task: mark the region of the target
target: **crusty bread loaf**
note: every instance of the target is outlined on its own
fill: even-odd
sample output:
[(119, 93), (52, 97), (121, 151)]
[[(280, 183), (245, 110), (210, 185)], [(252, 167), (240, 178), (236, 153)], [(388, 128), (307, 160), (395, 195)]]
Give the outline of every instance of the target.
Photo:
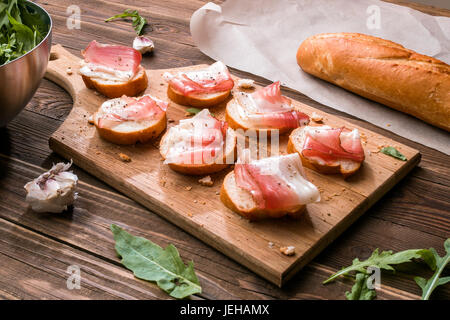
[[(224, 152), (221, 161), (216, 161), (211, 163), (203, 164), (168, 163), (168, 166), (173, 170), (177, 172), (189, 175), (204, 175), (218, 172), (224, 169), (230, 165), (230, 161), (234, 162), (236, 155), (236, 151), (237, 137), (234, 131), (230, 129), (227, 132), (226, 139), (224, 147)], [(169, 132), (166, 132), (163, 136), (160, 142), (160, 147), (159, 149), (161, 155), (165, 160), (171, 146), (171, 142), (167, 138)]]
[(136, 96), (147, 88), (148, 84), (148, 79), (144, 67), (140, 66), (138, 71), (134, 77), (130, 80), (126, 82), (114, 81), (108, 81), (100, 79), (92, 78), (82, 75), (82, 78), (87, 88), (96, 90), (100, 93), (109, 98), (118, 98), (124, 95), (131, 97)]
[(201, 108), (206, 108), (210, 107), (215, 106), (226, 100), (230, 94), (231, 91), (227, 91), (211, 93), (195, 94), (190, 96), (186, 96), (176, 90), (169, 84), (167, 92), (168, 97), (174, 102), (181, 105), (187, 106), (191, 106)]
[(293, 153), (297, 152), (301, 159), (303, 166), (321, 173), (326, 174), (336, 174), (340, 173), (346, 178), (352, 175), (357, 172), (360, 168), (362, 163), (357, 161), (349, 160), (341, 160), (337, 161), (332, 165), (322, 163), (316, 159), (309, 159), (303, 156), (302, 151), (306, 136), (304, 128), (297, 128), (290, 134), (287, 149), (287, 153)]
[(265, 219), (268, 218), (279, 218), (287, 215), (294, 218), (299, 218), (307, 207), (304, 205), (300, 205), (287, 212), (284, 210), (279, 210), (259, 209), (250, 192), (237, 186), (234, 173), (232, 170), (225, 178), (221, 189), (220, 198), (226, 207), (246, 218), (252, 221)]
[(365, 97), (414, 116), (440, 128), (450, 131), (450, 66), (445, 63), (434, 58), (419, 54), (396, 43), (376, 37), (354, 33), (331, 33), (315, 35), (305, 40), (300, 46), (297, 53), (297, 62), (304, 71), (325, 80)]

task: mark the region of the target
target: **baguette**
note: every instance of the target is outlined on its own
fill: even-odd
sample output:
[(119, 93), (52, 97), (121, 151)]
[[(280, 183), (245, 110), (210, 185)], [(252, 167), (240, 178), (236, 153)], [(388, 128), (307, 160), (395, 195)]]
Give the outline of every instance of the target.
[(260, 209), (254, 200), (250, 192), (237, 186), (234, 172), (229, 172), (225, 178), (222, 187), (221, 186), (220, 198), (223, 204), (228, 208), (251, 221), (256, 221), (271, 218), (279, 218), (287, 215), (295, 219), (300, 218), (305, 210), (306, 206), (304, 205), (300, 205), (288, 211), (280, 209), (276, 210)]
[(396, 43), (376, 37), (355, 33), (327, 33), (313, 36), (305, 40), (300, 46), (297, 53), (297, 61), (302, 70), (308, 73), (367, 98), (416, 117), (428, 123), (450, 132), (450, 66), (442, 61), (409, 50)]
[(92, 89), (97, 91), (103, 95), (109, 98), (118, 98), (124, 95), (132, 97), (136, 96), (142, 92), (147, 88), (148, 84), (148, 78), (145, 70), (141, 65), (138, 71), (132, 79), (128, 81), (110, 81), (98, 78), (89, 77), (82, 74), (82, 78), (87, 88)]
[(216, 92), (212, 93), (207, 93), (195, 94), (188, 96), (186, 96), (174, 89), (169, 83), (168, 87), (167, 92), (168, 97), (174, 102), (181, 105), (202, 108), (206, 108), (218, 105), (227, 99), (230, 95), (231, 91)]
[[(206, 175), (214, 173), (221, 171), (226, 168), (230, 165), (229, 160), (232, 159), (233, 163), (236, 156), (236, 148), (237, 138), (235, 132), (230, 129), (227, 132), (223, 155), (222, 155), (220, 159), (218, 157), (214, 162), (198, 164), (176, 163), (168, 163), (169, 168), (179, 173), (190, 175)], [(165, 160), (170, 147), (171, 147), (171, 143), (168, 138), (169, 132), (166, 132), (161, 139), (160, 144), (160, 152), (163, 159)]]
[(134, 144), (138, 142), (144, 143), (159, 136), (165, 129), (167, 121), (166, 112), (162, 110), (153, 118), (149, 119), (135, 120), (126, 120), (114, 122), (114, 121), (107, 125), (100, 125), (100, 121), (109, 115), (115, 113), (118, 107), (114, 107), (114, 102), (118, 105), (119, 109), (127, 107), (119, 104), (125, 97), (115, 99), (106, 101), (93, 116), (93, 122), (99, 135), (104, 139), (115, 144), (126, 145)]
[(289, 137), (287, 149), (287, 153), (298, 153), (302, 162), (303, 166), (323, 174), (342, 174), (343, 177), (346, 178), (356, 173), (360, 169), (362, 162), (354, 161), (350, 159), (341, 159), (336, 161), (332, 164), (328, 164), (318, 159), (311, 159), (304, 156), (302, 152), (306, 136), (304, 128), (298, 128), (293, 131)]

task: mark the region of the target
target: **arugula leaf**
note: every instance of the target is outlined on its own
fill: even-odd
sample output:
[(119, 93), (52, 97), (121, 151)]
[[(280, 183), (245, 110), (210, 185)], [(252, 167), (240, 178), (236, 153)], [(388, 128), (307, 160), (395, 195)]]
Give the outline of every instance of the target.
[(120, 14), (116, 15), (109, 18), (104, 21), (107, 22), (117, 19), (132, 18), (132, 24), (134, 28), (137, 35), (142, 35), (143, 31), (143, 29), (147, 23), (147, 21), (145, 18), (141, 17), (137, 10), (126, 9), (122, 14)]
[(192, 261), (186, 266), (182, 260), (176, 248), (170, 244), (164, 249), (152, 242), (142, 237), (136, 237), (130, 234), (121, 228), (113, 224), (111, 227), (116, 242), (115, 247), (117, 254), (122, 258), (121, 263), (127, 268), (132, 271), (137, 278), (150, 281), (155, 281), (160, 288), (175, 298), (181, 299), (197, 293), (201, 293), (201, 287), (194, 270)]
[(186, 109), (186, 112), (192, 114), (196, 114), (202, 111), (201, 109), (195, 108), (190, 108)]
[(373, 289), (369, 289), (367, 285), (367, 281), (369, 277), (370, 276), (363, 273), (357, 273), (356, 276), (356, 281), (352, 288), (351, 292), (346, 292), (345, 294), (347, 299), (350, 300), (373, 300), (376, 296), (376, 291)]
[(450, 261), (450, 238), (444, 242), (444, 246), (446, 251), (446, 255), (441, 258), (434, 248), (430, 249), (436, 261), (436, 266), (437, 266), (436, 270), (434, 274), (431, 278), (427, 280), (421, 277), (415, 277), (414, 279), (419, 286), (422, 290), (423, 294), (422, 295), (422, 300), (428, 300), (431, 294), (436, 287), (450, 282), (450, 276), (440, 278), (441, 274), (447, 265)]
[(352, 271), (356, 271), (362, 273), (366, 273), (365, 267), (374, 266), (386, 270), (395, 271), (392, 265), (410, 262), (414, 259), (421, 259), (430, 266), (433, 271), (436, 267), (436, 261), (431, 250), (425, 249), (414, 249), (403, 251), (393, 254), (393, 251), (383, 251), (380, 255), (379, 253), (378, 247), (367, 260), (361, 262), (358, 258), (354, 259), (352, 265), (339, 271), (323, 282), (325, 284), (331, 282), (340, 276), (345, 275)]
[(0, 66), (19, 57), (31, 50), (39, 43), (41, 42), (47, 33), (49, 28), (43, 17), (36, 12), (23, 0), (0, 0)]
[(385, 147), (380, 150), (381, 153), (388, 155), (395, 158), (399, 159), (403, 161), (407, 161), (407, 158), (400, 152), (395, 148), (390, 146), (386, 147)]

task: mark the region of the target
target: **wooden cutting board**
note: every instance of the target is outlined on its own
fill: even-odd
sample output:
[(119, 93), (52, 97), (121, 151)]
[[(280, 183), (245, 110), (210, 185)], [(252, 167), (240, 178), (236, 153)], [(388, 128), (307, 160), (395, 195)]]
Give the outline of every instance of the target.
[[(366, 160), (358, 173), (345, 181), (340, 175), (326, 176), (307, 169), (307, 176), (321, 191), (321, 202), (309, 205), (304, 215), (298, 221), (287, 218), (257, 222), (249, 222), (226, 208), (221, 202), (218, 194), (224, 177), (232, 168), (211, 176), (215, 182), (213, 187), (201, 186), (198, 182), (199, 177), (191, 177), (178, 174), (172, 171), (162, 162), (158, 148), (159, 141), (131, 146), (118, 146), (102, 140), (98, 135), (94, 126), (88, 124), (88, 119), (106, 98), (86, 88), (78, 72), (80, 58), (71, 54), (57, 44), (53, 48), (46, 77), (66, 89), (72, 96), (74, 103), (73, 109), (63, 124), (51, 137), (49, 143), (52, 150), (73, 161), (77, 165), (148, 208), (270, 281), (281, 286), (320, 252), (419, 163), (421, 157), (418, 151), (356, 125), (363, 137)], [(194, 70), (205, 66), (190, 67), (166, 70), (147, 70), (150, 83), (146, 92), (169, 102), (166, 94), (167, 86), (161, 77), (165, 71)], [(353, 124), (299, 102), (293, 101), (294, 105), (311, 116), (313, 112), (323, 116), (323, 123), (332, 126), (344, 126), (355, 128)], [(185, 118), (186, 108), (170, 101), (168, 111), (169, 127), (177, 124), (179, 120)], [(406, 162), (378, 153), (378, 147), (382, 145), (394, 146), (408, 158)], [(296, 254), (290, 257), (281, 254), (279, 248), (294, 245)], [(210, 109), (218, 118), (224, 118), (225, 103)], [(125, 163), (119, 158), (119, 152), (130, 156), (133, 161)], [(280, 146), (284, 153), (288, 134), (281, 137)]]

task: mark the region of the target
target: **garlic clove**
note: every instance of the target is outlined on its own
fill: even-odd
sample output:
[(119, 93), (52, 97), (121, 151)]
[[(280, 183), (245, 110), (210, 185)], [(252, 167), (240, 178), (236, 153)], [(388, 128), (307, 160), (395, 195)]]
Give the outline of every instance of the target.
[(142, 36), (139, 36), (135, 38), (133, 42), (133, 48), (143, 54), (153, 52), (154, 48), (154, 44), (153, 41), (146, 37)]
[(77, 196), (75, 190), (77, 185), (78, 177), (68, 170), (73, 162), (67, 164), (59, 163), (53, 166), (49, 171), (44, 173), (34, 180), (27, 183), (24, 187), (27, 191), (26, 200), (34, 211), (39, 212), (47, 212), (58, 213), (66, 210), (69, 205), (72, 205)]

